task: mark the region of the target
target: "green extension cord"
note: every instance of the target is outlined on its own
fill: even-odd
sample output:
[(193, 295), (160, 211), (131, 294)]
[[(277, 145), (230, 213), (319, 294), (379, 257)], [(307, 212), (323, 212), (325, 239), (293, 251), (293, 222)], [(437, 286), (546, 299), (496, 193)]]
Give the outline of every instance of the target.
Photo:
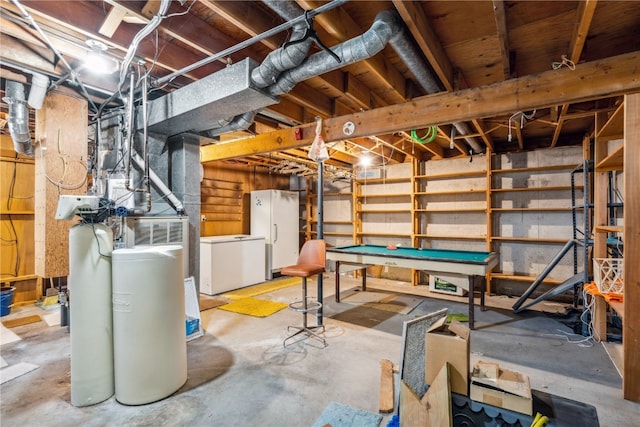
[(418, 137), (416, 130), (411, 130), (411, 135), (412, 139), (421, 144), (427, 144), (431, 142), (436, 138), (438, 129), (437, 126), (430, 126), (427, 130), (426, 134), (422, 137)]

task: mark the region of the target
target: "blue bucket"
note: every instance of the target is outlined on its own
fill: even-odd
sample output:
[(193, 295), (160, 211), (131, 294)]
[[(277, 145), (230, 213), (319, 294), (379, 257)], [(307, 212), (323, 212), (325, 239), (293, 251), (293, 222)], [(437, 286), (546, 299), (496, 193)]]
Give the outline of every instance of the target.
[(11, 308), (12, 302), (13, 304), (13, 299), (15, 287), (2, 287), (0, 293), (0, 317), (10, 314)]

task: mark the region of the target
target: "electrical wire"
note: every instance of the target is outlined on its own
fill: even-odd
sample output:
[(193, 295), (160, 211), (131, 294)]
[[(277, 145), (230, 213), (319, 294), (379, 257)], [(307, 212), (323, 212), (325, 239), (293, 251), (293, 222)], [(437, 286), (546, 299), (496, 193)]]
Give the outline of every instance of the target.
[(575, 63), (572, 60), (568, 59), (566, 55), (561, 55), (561, 62), (552, 62), (552, 69), (557, 70), (563, 67), (566, 67), (573, 71), (576, 67)]
[[(2, 273), (2, 275), (8, 275), (14, 277), (18, 277), (20, 269), (20, 262), (19, 239), (12, 217), (10, 213), (11, 209), (11, 201), (15, 198), (13, 194), (14, 192), (17, 175), (17, 165), (14, 161), (12, 176), (9, 187), (7, 202), (6, 208), (8, 212), (8, 218), (13, 238), (9, 239), (1, 238), (1, 241), (15, 247), (16, 257), (14, 267), (14, 273)], [(16, 154), (15, 158), (17, 159), (18, 155)]]

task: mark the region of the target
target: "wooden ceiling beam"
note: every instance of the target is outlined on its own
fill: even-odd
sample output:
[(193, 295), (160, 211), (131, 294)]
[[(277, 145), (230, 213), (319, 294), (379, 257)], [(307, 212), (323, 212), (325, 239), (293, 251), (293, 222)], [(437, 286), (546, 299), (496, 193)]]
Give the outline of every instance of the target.
[(127, 14), (126, 10), (118, 7), (112, 7), (102, 25), (98, 31), (101, 35), (111, 38), (121, 23), (123, 19)]
[[(36, 20), (40, 23), (64, 33), (72, 32), (85, 39), (92, 38), (103, 42), (119, 53), (115, 55), (123, 57), (137, 31), (134, 27), (126, 26), (120, 26), (111, 39), (99, 35), (98, 31), (104, 21), (106, 13), (98, 2), (67, 2), (33, 1), (28, 0), (22, 2)], [(172, 43), (167, 43), (163, 49), (161, 57), (156, 59), (156, 67), (172, 72), (198, 61), (203, 58)], [(138, 49), (138, 56), (142, 57), (149, 63), (153, 63), (156, 52), (152, 43), (141, 43)], [(221, 69), (220, 65), (213, 66), (210, 64), (185, 76), (192, 80), (198, 79)], [(13, 5), (3, 4), (3, 7), (12, 7)], [(78, 40), (72, 40), (77, 44)]]
[(436, 75), (440, 80), (447, 91), (454, 91), (454, 78), (453, 67), (442, 46), (440, 41), (433, 31), (431, 24), (420, 6), (419, 2), (414, 2), (402, 0), (393, 0), (393, 4), (397, 10), (433, 69)]
[(466, 89), (451, 93), (440, 93), (417, 98), (409, 102), (357, 113), (324, 121), (325, 140), (329, 141), (338, 140), (345, 137), (342, 130), (347, 121), (353, 123), (354, 132), (349, 137), (354, 137), (390, 133), (397, 131), (458, 122), (509, 114), (514, 111), (522, 111), (548, 107), (562, 103), (580, 102), (615, 96), (640, 90), (640, 70), (636, 67), (640, 60), (640, 51), (577, 65), (575, 70), (553, 70), (476, 88)]
[[(579, 2), (576, 14), (577, 19), (569, 46), (571, 52), (568, 59), (575, 64), (579, 62), (594, 14), (597, 4), (597, 0), (586, 0)], [(568, 104), (564, 104), (560, 109), (558, 121), (550, 146), (555, 147), (559, 139), (562, 128), (569, 106)]]
[(494, 15), (496, 25), (501, 62), (502, 62), (503, 76), (505, 80), (511, 78), (510, 53), (508, 38), (506, 15), (505, 8), (503, 0), (492, 0), (493, 5)]
[[(252, 37), (265, 32), (271, 29), (275, 26), (271, 17), (259, 8), (254, 7), (253, 2), (235, 1), (216, 2), (208, 0), (201, 0), (200, 3), (216, 14), (220, 16)], [(285, 40), (284, 32), (260, 41), (263, 45), (272, 50), (281, 47)]]
[[(351, 137), (362, 137), (371, 135), (386, 134), (409, 129), (509, 114), (513, 111), (547, 108), (559, 103), (570, 103), (587, 101), (630, 93), (640, 92), (640, 70), (636, 67), (640, 60), (640, 51), (577, 65), (574, 71), (552, 70), (491, 85), (449, 93), (441, 93), (417, 98), (409, 102), (323, 120), (323, 137), (327, 142), (344, 140), (343, 127), (348, 122), (355, 123), (354, 132)], [(238, 142), (201, 147), (201, 157), (203, 162), (310, 145), (314, 137), (315, 122), (262, 135)], [(295, 137), (297, 127), (303, 133), (299, 139)]]
[(438, 159), (442, 159), (444, 156), (444, 151), (442, 147), (438, 144), (420, 144), (414, 141), (412, 137), (405, 131), (402, 131), (398, 133), (404, 140), (412, 144), (412, 150), (419, 146), (418, 150), (422, 150), (427, 152), (431, 154), (434, 158)]

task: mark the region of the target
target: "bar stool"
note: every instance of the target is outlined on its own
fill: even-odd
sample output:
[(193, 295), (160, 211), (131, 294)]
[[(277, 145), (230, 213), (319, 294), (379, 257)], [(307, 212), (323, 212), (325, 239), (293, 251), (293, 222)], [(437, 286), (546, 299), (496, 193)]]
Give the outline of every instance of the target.
[(325, 348), (327, 344), (325, 339), (316, 333), (317, 329), (324, 331), (324, 326), (320, 325), (316, 326), (308, 326), (307, 319), (307, 313), (317, 311), (322, 307), (322, 303), (313, 298), (307, 296), (307, 278), (325, 272), (325, 263), (326, 249), (324, 240), (315, 239), (307, 241), (303, 246), (300, 253), (296, 264), (282, 268), (281, 273), (283, 275), (302, 278), (302, 299), (289, 304), (289, 309), (301, 313), (303, 317), (303, 322), (302, 327), (298, 326), (288, 326), (288, 330), (295, 329), (296, 332), (288, 336), (283, 342), (283, 346), (286, 347), (287, 341), (298, 335), (303, 333), (322, 342)]

